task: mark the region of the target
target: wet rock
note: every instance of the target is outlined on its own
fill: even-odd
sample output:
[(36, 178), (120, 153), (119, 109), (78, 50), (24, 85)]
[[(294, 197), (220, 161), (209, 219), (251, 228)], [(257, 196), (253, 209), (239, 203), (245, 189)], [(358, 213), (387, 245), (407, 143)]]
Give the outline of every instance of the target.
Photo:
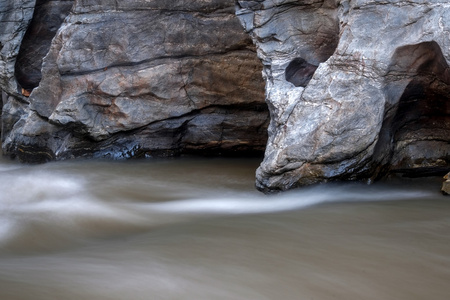
[(443, 185), (441, 190), (444, 194), (449, 195), (450, 193), (450, 173), (448, 173), (448, 174), (444, 176), (444, 180)]
[[(450, 167), (450, 76), (448, 62), (450, 58), (450, 7), (447, 1), (337, 1), (326, 0), (322, 1), (237, 1), (237, 15), (256, 45), (266, 81), (266, 98), (271, 114), (268, 143), (264, 160), (257, 172), (257, 187), (265, 191), (282, 190), (329, 180), (372, 180), (391, 172), (417, 174)], [(299, 70), (298, 82), (292, 80), (292, 75)], [(291, 68), (294, 61), (305, 66)]]
[[(4, 138), (3, 151), (27, 162), (27, 157), (42, 158), (43, 161), (76, 157), (110, 157), (114, 158), (178, 154), (187, 152), (228, 154), (249, 153), (262, 153), (267, 139), (266, 129), (270, 120), (264, 100), (264, 83), (261, 77), (261, 66), (252, 41), (242, 29), (234, 11), (234, 2), (225, 0), (191, 1), (104, 1), (75, 1), (69, 15), (64, 18), (69, 2), (55, 4), (51, 1), (43, 1), (33, 20), (21, 48), (15, 74), (18, 82), (26, 91), (32, 89), (31, 94), (17, 96), (9, 101), (7, 107), (21, 107), (22, 117), (5, 119), (3, 126), (9, 132)], [(31, 63), (35, 52), (46, 53), (42, 62)], [(46, 43), (38, 44), (40, 34), (47, 39), (56, 32), (45, 52)], [(33, 157), (33, 149), (42, 154)]]

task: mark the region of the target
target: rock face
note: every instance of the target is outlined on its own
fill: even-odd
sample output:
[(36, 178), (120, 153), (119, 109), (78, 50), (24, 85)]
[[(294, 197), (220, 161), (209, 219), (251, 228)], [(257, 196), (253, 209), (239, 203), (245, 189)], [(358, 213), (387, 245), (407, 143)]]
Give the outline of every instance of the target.
[(23, 38), (15, 65), (15, 76), (17, 81), (22, 88), (28, 91), (32, 90), (38, 86), (41, 79), (42, 60), (49, 50), (52, 40), (65, 18), (68, 14), (73, 5), (73, 0), (59, 1), (36, 0), (33, 17)]
[[(443, 0), (340, 0), (265, 0), (242, 1), (220, 0), (189, 1), (141, 0), (3, 0), (0, 5), (0, 88), (2, 92), (2, 153), (27, 162), (64, 159), (78, 157), (103, 157), (120, 158), (198, 153), (204, 154), (261, 152), (266, 149), (264, 160), (257, 172), (257, 187), (265, 191), (282, 190), (323, 181), (339, 179), (375, 179), (391, 171), (414, 175), (448, 170), (450, 166), (450, 35), (450, 4)], [(267, 107), (264, 101), (264, 77)]]
[(185, 1), (140, 0), (126, 1), (99, 0), (53, 1), (46, 0), (28, 1), (4, 0), (0, 6), (1, 16), (15, 21), (9, 27), (0, 29), (0, 35), (3, 45), (1, 62), (8, 67), (2, 68), (1, 88), (9, 94), (3, 105), (3, 153), (16, 156), (23, 161), (41, 161), (79, 157), (109, 157), (113, 158), (178, 154), (183, 153), (245, 153), (264, 152), (269, 115), (264, 99), (264, 84), (261, 74), (262, 67), (256, 56), (255, 48), (250, 38), (243, 30), (235, 14), (234, 1), (225, 0)]
[(256, 45), (258, 54), (263, 64), (266, 83), (266, 98), (271, 114), (268, 143), (264, 160), (257, 172), (257, 187), (265, 191), (282, 190), (323, 181), (338, 179), (375, 179), (389, 171), (413, 174), (448, 170), (450, 166), (450, 75), (448, 63), (450, 59), (450, 2), (441, 0), (399, 0), (381, 1), (367, 0), (349, 1), (325, 0), (321, 1), (269, 0), (263, 1), (237, 1), (237, 15)]
[(0, 26), (0, 86), (5, 92), (14, 93), (18, 91), (14, 73), (16, 58), (19, 52), (21, 41), (24, 35), (29, 22), (31, 21), (33, 15), (35, 0), (18, 0), (16, 1), (8, 0), (0, 2), (0, 22), (3, 26)]

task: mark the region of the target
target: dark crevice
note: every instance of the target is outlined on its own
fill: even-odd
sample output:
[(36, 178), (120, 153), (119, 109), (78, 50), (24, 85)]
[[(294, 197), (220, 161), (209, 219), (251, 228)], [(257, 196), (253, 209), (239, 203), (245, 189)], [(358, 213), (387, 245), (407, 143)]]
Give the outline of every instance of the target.
[(239, 54), (239, 52), (250, 52), (254, 53), (253, 49), (248, 49), (246, 44), (239, 48), (235, 48), (225, 49), (224, 51), (216, 52), (212, 52), (201, 54), (196, 55), (192, 54), (174, 55), (169, 55), (157, 57), (146, 59), (139, 61), (128, 61), (116, 62), (113, 64), (94, 69), (74, 71), (70, 70), (66, 71), (61, 71), (60, 74), (62, 76), (79, 76), (86, 75), (98, 72), (103, 72), (109, 70), (107, 69), (120, 68), (133, 67), (141, 65), (145, 65), (154, 63), (155, 64), (159, 63), (159, 61), (170, 60), (195, 59), (212, 57), (217, 56), (225, 56), (229, 54)]
[(50, 48), (52, 40), (65, 18), (69, 13), (74, 1), (60, 1), (36, 0), (34, 15), (24, 36), (16, 62), (15, 67), (15, 76), (24, 96), (28, 96), (31, 91), (39, 85), (41, 78), (41, 74), (42, 60), (48, 52)]
[[(179, 6), (174, 6), (173, 4), (163, 5), (158, 5), (158, 4), (149, 2), (148, 4), (144, 5), (140, 3), (134, 6), (125, 3), (121, 5), (117, 0), (113, 8), (112, 5), (104, 5), (96, 3), (91, 5), (85, 3), (77, 5), (72, 13), (75, 15), (80, 15), (95, 14), (109, 12), (118, 12), (153, 11), (157, 11), (166, 14), (174, 13), (191, 14), (206, 14), (211, 15), (215, 14), (219, 15), (224, 14), (233, 14), (234, 12), (233, 8), (227, 3), (218, 3), (214, 6), (202, 6), (201, 2), (195, 3), (190, 7), (186, 7), (186, 5)], [(97, 0), (92, 2), (98, 2)], [(167, 3), (171, 3), (168, 0)]]
[[(176, 116), (170, 117), (163, 119), (154, 121), (132, 129), (128, 130), (120, 131), (112, 135), (121, 134), (132, 134), (137, 131), (139, 131), (162, 122), (165, 122), (186, 119), (192, 119), (199, 115), (204, 114), (208, 114), (216, 112), (225, 115), (240, 111), (252, 111), (256, 113), (263, 113), (267, 114), (267, 119), (269, 116), (267, 105), (265, 103), (253, 102), (248, 102), (248, 103), (225, 105), (210, 105), (200, 108), (191, 110), (187, 113)], [(66, 123), (63, 128), (71, 130), (77, 135), (81, 138), (86, 136), (86, 129), (82, 128), (78, 122), (71, 123)], [(53, 125), (60, 126), (62, 125), (55, 122), (51, 122)], [(48, 119), (37, 114), (40, 117), (44, 120), (49, 121)], [(100, 142), (93, 139), (90, 140), (93, 142)], [(266, 130), (264, 127), (264, 131)]]
[[(385, 163), (389, 162), (392, 166), (390, 171), (413, 174), (424, 173), (430, 174), (434, 168), (439, 173), (445, 168), (450, 168), (450, 78), (449, 67), (438, 44), (434, 42), (426, 42), (418, 44), (401, 47), (396, 50), (392, 60), (388, 75), (400, 79), (388, 85), (387, 92), (388, 99), (393, 105), (390, 109), (381, 131), (379, 144), (377, 148), (378, 152), (385, 152), (387, 159)], [(406, 79), (407, 84), (403, 91), (399, 88)]]
[(318, 66), (309, 63), (301, 57), (298, 57), (291, 61), (287, 67), (285, 71), (285, 79), (293, 84), (297, 87), (304, 87), (308, 84), (312, 77)]

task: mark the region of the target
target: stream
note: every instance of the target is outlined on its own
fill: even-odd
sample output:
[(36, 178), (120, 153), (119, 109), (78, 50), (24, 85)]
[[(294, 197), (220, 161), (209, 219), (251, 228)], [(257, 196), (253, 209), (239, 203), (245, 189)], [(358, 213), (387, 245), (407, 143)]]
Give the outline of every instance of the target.
[(260, 160), (251, 158), (183, 158), (158, 160), (114, 161), (77, 160), (36, 165), (26, 165), (0, 158), (0, 300), (82, 299), (87, 300), (125, 299), (266, 300), (314, 299), (377, 300), (448, 300), (450, 296), (450, 199), (440, 193), (442, 178), (394, 179), (369, 185), (362, 183), (329, 183), (266, 196), (254, 188), (254, 175)]

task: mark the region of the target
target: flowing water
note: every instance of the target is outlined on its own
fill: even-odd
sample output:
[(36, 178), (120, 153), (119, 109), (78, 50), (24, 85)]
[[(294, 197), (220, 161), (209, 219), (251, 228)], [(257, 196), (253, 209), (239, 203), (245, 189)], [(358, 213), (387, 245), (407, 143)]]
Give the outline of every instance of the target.
[(254, 173), (259, 161), (252, 159), (186, 159), (116, 162), (94, 161), (71, 161), (29, 166), (0, 159), (0, 299), (40, 300), (155, 299), (238, 300), (341, 299), (350, 300), (372, 299), (381, 300), (450, 299), (450, 198), (440, 195), (441, 180), (436, 178), (393, 181), (368, 185), (357, 183), (326, 184), (268, 196), (254, 190)]

